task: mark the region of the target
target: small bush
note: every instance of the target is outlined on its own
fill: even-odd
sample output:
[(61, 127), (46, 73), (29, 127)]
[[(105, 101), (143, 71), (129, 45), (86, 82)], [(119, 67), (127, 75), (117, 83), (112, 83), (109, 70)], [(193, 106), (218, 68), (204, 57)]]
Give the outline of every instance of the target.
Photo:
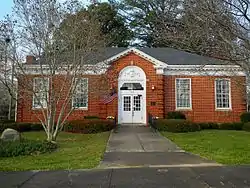
[(219, 129), (222, 130), (242, 130), (244, 124), (240, 122), (235, 122), (231, 123), (223, 123), (219, 124)]
[(0, 124), (0, 132), (4, 132), (3, 131), (8, 128), (14, 129), (20, 132), (36, 131), (44, 130), (43, 129), (43, 128), (41, 124), (37, 123), (28, 123), (24, 122), (20, 123), (17, 123), (13, 122), (15, 123), (10, 123)]
[(172, 111), (174, 112), (168, 112), (167, 115), (167, 119), (186, 119), (185, 114), (181, 113), (183, 112), (176, 111)]
[(84, 116), (84, 119), (101, 119), (97, 116)]
[(0, 157), (13, 157), (27, 155), (37, 155), (39, 154), (51, 152), (57, 149), (57, 145), (52, 143), (37, 141), (25, 140), (20, 141), (22, 142), (6, 142), (0, 141)]
[(201, 123), (197, 123), (199, 124), (201, 129), (203, 130), (210, 129), (218, 129), (219, 127), (217, 123), (211, 122), (205, 122)]
[(250, 112), (244, 112), (246, 113), (242, 113), (240, 117), (241, 121), (241, 122), (245, 123), (250, 122)]
[(82, 133), (87, 134), (103, 132), (109, 131), (113, 129), (115, 125), (114, 121), (112, 120), (93, 119), (92, 119), (86, 119), (82, 120), (74, 120), (67, 123), (66, 124), (64, 127), (64, 131), (69, 132)]
[(244, 124), (242, 128), (245, 132), (246, 131), (250, 132), (250, 122), (248, 122)]
[(32, 125), (31, 123), (31, 131), (40, 131), (44, 130), (43, 126), (41, 124), (37, 123), (33, 123)]
[(191, 132), (200, 131), (200, 127), (199, 124), (191, 122), (187, 120), (177, 119), (159, 119), (155, 121), (155, 127), (160, 131), (165, 131), (177, 133), (184, 132)]

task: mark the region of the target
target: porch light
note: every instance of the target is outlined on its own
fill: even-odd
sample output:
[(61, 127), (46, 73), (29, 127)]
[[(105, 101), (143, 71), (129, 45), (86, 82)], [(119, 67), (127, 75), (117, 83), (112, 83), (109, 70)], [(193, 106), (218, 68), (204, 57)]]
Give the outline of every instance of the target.
[(151, 88), (153, 90), (155, 90), (155, 86), (153, 84)]

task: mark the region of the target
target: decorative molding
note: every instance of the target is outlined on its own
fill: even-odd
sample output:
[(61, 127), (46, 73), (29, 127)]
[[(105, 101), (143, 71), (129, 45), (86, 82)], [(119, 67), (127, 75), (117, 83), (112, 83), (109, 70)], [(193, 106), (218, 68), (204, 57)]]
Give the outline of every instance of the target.
[(120, 71), (119, 78), (118, 80), (121, 81), (137, 80), (138, 81), (147, 79), (146, 78), (145, 72), (139, 67), (137, 66), (128, 66), (126, 67), (122, 70)]
[[(162, 62), (147, 54), (135, 48), (130, 48), (106, 60), (95, 65), (85, 65), (81, 67), (83, 69), (78, 73), (80, 74), (99, 75), (104, 74), (111, 65), (110, 63), (132, 52), (141, 57), (147, 60), (152, 63), (156, 71), (156, 74), (169, 76), (176, 75), (199, 76), (246, 76), (245, 72), (239, 66), (233, 65), (169, 65), (166, 63)], [(49, 74), (50, 70), (49, 65), (42, 65), (43, 73), (41, 73), (41, 65), (24, 65), (23, 67), (27, 74), (35, 75), (40, 74)], [(63, 72), (57, 71), (57, 74), (68, 73), (68, 66), (63, 66), (59, 69)], [(131, 66), (135, 62), (131, 61)]]
[(164, 69), (164, 73), (163, 74), (167, 76), (172, 76), (176, 75), (185, 76), (246, 76), (245, 72), (241, 69), (241, 67), (233, 65), (169, 65), (168, 67)]

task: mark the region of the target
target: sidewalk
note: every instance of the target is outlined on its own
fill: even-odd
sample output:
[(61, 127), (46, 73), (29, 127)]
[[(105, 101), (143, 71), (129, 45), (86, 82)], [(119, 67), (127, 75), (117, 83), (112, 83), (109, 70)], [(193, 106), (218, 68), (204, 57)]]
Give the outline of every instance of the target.
[(182, 150), (175, 144), (166, 138), (162, 136), (157, 132), (149, 127), (141, 126), (122, 126), (122, 124), (119, 128), (111, 133), (111, 134), (103, 160), (100, 165), (100, 168), (125, 167), (127, 166), (132, 167), (138, 166), (142, 167), (155, 166), (182, 166), (216, 166), (220, 165), (214, 162), (186, 152)]
[(0, 177), (1, 187), (6, 188), (83, 188), (109, 188), (113, 187), (125, 188), (129, 187), (142, 188), (163, 188), (167, 187), (184, 188), (206, 188), (210, 187), (221, 188), (237, 188), (250, 187), (250, 167), (244, 166), (239, 167), (216, 167), (194, 168), (145, 168), (123, 169), (90, 170), (84, 171), (62, 171), (40, 172), (16, 172), (6, 173), (0, 172)]

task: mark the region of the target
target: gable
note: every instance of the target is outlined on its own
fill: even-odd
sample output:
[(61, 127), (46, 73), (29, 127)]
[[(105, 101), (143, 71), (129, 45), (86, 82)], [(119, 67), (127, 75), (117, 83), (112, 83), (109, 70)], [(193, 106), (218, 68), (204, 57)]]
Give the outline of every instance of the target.
[(121, 58), (128, 55), (128, 54), (133, 53), (146, 60), (152, 63), (154, 66), (159, 67), (166, 67), (167, 65), (166, 63), (159, 60), (149, 55), (138, 49), (134, 48), (129, 48), (103, 61), (104, 63), (109, 64), (115, 61), (116, 61)]

